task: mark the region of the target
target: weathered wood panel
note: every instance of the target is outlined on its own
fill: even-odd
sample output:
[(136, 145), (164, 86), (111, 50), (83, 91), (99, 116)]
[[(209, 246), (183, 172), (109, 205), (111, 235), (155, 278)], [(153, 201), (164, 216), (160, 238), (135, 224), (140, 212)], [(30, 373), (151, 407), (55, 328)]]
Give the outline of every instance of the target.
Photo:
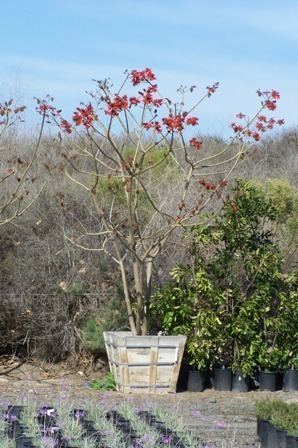
[(125, 393), (136, 392), (159, 393), (174, 392), (175, 390), (186, 340), (186, 336), (134, 336), (129, 332), (104, 332), (105, 343), (110, 365), (110, 369), (114, 376), (118, 390)]

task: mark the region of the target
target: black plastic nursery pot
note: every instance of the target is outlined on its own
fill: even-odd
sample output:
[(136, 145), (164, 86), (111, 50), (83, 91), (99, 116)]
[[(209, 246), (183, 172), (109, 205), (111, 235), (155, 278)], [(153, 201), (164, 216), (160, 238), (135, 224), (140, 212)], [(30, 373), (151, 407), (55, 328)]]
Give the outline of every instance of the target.
[(286, 448), (286, 435), (287, 435), (286, 431), (278, 429), (276, 429), (276, 433), (277, 447), (280, 448)]
[(250, 377), (245, 376), (240, 372), (236, 372), (233, 374), (232, 381), (232, 391), (237, 392), (248, 392), (251, 388), (252, 381)]
[(230, 368), (224, 365), (220, 365), (222, 366), (215, 367), (213, 370), (213, 385), (216, 390), (223, 391), (230, 391), (232, 386), (232, 372)]
[(298, 440), (296, 436), (290, 435), (286, 435), (286, 448), (297, 448), (298, 446)]
[(181, 365), (177, 382), (177, 391), (185, 391), (187, 390), (188, 380), (189, 371), (191, 370), (191, 366), (187, 363), (188, 362), (182, 361)]
[(283, 383), (282, 387), (283, 391), (290, 392), (294, 391), (298, 391), (298, 370), (296, 369), (288, 369), (284, 371), (283, 378)]
[(260, 371), (259, 382), (259, 387), (260, 391), (266, 391), (264, 390), (271, 391), (276, 391), (280, 389), (280, 373), (277, 371)]
[(262, 420), (261, 423), (260, 432), (259, 436), (262, 448), (273, 448), (275, 441), (275, 429), (273, 425), (268, 421), (266, 420)]
[(257, 422), (257, 434), (259, 438), (261, 443), (261, 447), (265, 446), (263, 445), (266, 444), (267, 444), (268, 432), (268, 426), (270, 425), (269, 421), (261, 419), (258, 419)]
[(187, 390), (191, 392), (201, 392), (205, 389), (207, 385), (208, 371), (206, 370), (190, 370), (188, 374)]

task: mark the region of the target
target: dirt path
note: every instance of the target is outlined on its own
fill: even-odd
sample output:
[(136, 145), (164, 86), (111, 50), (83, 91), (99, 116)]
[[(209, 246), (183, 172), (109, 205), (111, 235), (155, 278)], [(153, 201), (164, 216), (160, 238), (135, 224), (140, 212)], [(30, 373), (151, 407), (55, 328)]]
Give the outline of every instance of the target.
[(84, 406), (84, 402), (92, 400), (96, 402), (105, 401), (111, 408), (124, 399), (129, 399), (139, 407), (145, 408), (151, 403), (158, 404), (169, 409), (174, 413), (182, 417), (185, 423), (190, 429), (195, 434), (209, 447), (231, 448), (258, 447), (258, 440), (256, 436), (256, 420), (254, 412), (254, 403), (258, 400), (266, 397), (283, 399), (289, 402), (298, 402), (298, 393), (286, 393), (279, 391), (274, 393), (257, 391), (246, 393), (220, 392), (209, 389), (201, 393), (184, 392), (170, 395), (152, 396), (136, 394), (127, 396), (116, 392), (98, 392), (89, 388), (90, 377), (83, 376), (82, 372), (76, 374), (65, 371), (58, 377), (51, 378), (49, 374), (30, 364), (25, 364), (11, 370), (3, 374), (4, 370), (0, 368), (0, 408), (11, 403), (18, 404), (28, 397), (42, 404), (49, 404), (60, 397), (68, 399), (77, 406)]

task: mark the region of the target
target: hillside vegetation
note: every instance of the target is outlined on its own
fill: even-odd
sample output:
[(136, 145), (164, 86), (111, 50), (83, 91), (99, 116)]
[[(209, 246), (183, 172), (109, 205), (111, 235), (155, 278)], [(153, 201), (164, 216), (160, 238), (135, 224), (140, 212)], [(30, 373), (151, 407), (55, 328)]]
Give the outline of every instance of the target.
[[(121, 307), (122, 290), (119, 274), (113, 261), (101, 252), (87, 251), (71, 244), (71, 236), (83, 228), (95, 233), (98, 217), (92, 214), (88, 201), (80, 189), (62, 175), (65, 161), (57, 138), (46, 137), (42, 140), (39, 154), (31, 175), (41, 180), (49, 177), (48, 181), (34, 204), (26, 213), (7, 225), (0, 227), (0, 354), (12, 353), (25, 356), (34, 356), (47, 361), (56, 361), (79, 355), (90, 349), (101, 351), (103, 343), (99, 336), (95, 344), (91, 334), (98, 334), (99, 329), (110, 328), (116, 329), (128, 327), (125, 312)], [(238, 167), (233, 178), (249, 179), (273, 200), (279, 211), (279, 218), (273, 230), (283, 254), (285, 271), (298, 263), (298, 129), (292, 129), (268, 138), (250, 149), (249, 154)], [(173, 199), (181, 182), (174, 163), (161, 163), (151, 174), (151, 193), (160, 196), (169, 207), (176, 206)], [(168, 242), (165, 253), (159, 259), (154, 274), (154, 284), (159, 287), (168, 277), (170, 270), (176, 263), (186, 261), (189, 253), (186, 244), (178, 230)], [(34, 147), (34, 140), (13, 133), (1, 144), (1, 164), (3, 169), (7, 161), (18, 158), (26, 160)], [(123, 190), (121, 185), (107, 176), (97, 187), (97, 192), (103, 203), (114, 204), (121, 223), (121, 210)], [(224, 144), (223, 140), (210, 136), (203, 138), (204, 144), (202, 151), (215, 152)], [(162, 155), (163, 149), (159, 147), (146, 164), (155, 163)], [(145, 197), (140, 199), (145, 220), (149, 205)], [(214, 206), (219, 210), (225, 197), (220, 197)], [(90, 242), (96, 244), (96, 235), (90, 236)], [(125, 157), (130, 158), (131, 150), (126, 148)], [(0, 195), (7, 194), (2, 188)], [(69, 145), (74, 144), (69, 136)], [(84, 141), (75, 141), (78, 146)], [(234, 183), (232, 178), (228, 188)]]

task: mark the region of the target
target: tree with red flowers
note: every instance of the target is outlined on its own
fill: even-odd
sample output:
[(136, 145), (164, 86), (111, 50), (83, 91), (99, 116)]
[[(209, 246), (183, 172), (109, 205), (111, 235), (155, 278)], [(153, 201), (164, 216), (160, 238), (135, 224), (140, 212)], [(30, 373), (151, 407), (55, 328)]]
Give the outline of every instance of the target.
[(7, 161), (2, 155), (7, 153), (3, 150), (6, 144), (6, 137), (9, 141), (9, 132), (14, 129), (17, 124), (23, 120), (23, 113), (27, 107), (23, 106), (15, 106), (13, 99), (0, 104), (0, 173), (0, 226), (10, 223), (16, 218), (24, 214), (39, 196), (48, 179), (43, 179), (42, 185), (36, 188), (36, 184), (38, 184), (37, 178), (33, 172), (33, 165), (39, 149), (46, 118), (46, 113), (42, 104), (38, 104), (38, 110), (42, 115), (42, 123), (37, 141), (32, 153), (28, 158), (26, 158), (12, 154)]
[[(108, 81), (96, 81), (97, 91), (91, 94), (92, 100), (89, 104), (81, 104), (74, 113), (71, 121), (67, 121), (55, 108), (47, 110), (62, 131), (62, 143), (66, 143), (63, 155), (67, 161), (65, 175), (83, 190), (90, 199), (92, 206), (89, 211), (97, 218), (97, 228), (88, 228), (82, 224), (77, 228), (78, 233), (71, 236), (65, 235), (67, 240), (81, 248), (107, 253), (118, 266), (122, 281), (124, 298), (132, 334), (144, 335), (148, 332), (147, 312), (151, 294), (153, 269), (156, 258), (160, 255), (173, 232), (196, 222), (211, 200), (221, 197), (229, 177), (252, 144), (274, 125), (283, 123), (267, 117), (265, 111), (275, 109), (279, 94), (275, 91), (257, 92), (261, 99), (261, 104), (256, 114), (251, 118), (241, 113), (236, 116), (239, 122), (231, 124), (234, 134), (229, 143), (216, 154), (205, 154), (204, 140), (193, 134), (199, 124), (199, 118), (192, 114), (202, 101), (212, 96), (218, 88), (218, 83), (208, 86), (199, 100), (190, 108), (185, 108), (185, 95), (195, 92), (195, 86), (180, 89), (181, 100), (175, 103), (161, 95), (156, 82), (156, 77), (150, 68), (128, 71), (120, 88), (115, 92)], [(174, 170), (177, 184), (171, 198), (166, 200), (161, 190), (169, 165)], [(103, 199), (103, 185), (110, 193), (108, 205)], [(134, 96), (123, 91), (130, 83), (129, 91), (136, 87)], [(75, 134), (80, 138), (69, 139), (66, 134)]]

